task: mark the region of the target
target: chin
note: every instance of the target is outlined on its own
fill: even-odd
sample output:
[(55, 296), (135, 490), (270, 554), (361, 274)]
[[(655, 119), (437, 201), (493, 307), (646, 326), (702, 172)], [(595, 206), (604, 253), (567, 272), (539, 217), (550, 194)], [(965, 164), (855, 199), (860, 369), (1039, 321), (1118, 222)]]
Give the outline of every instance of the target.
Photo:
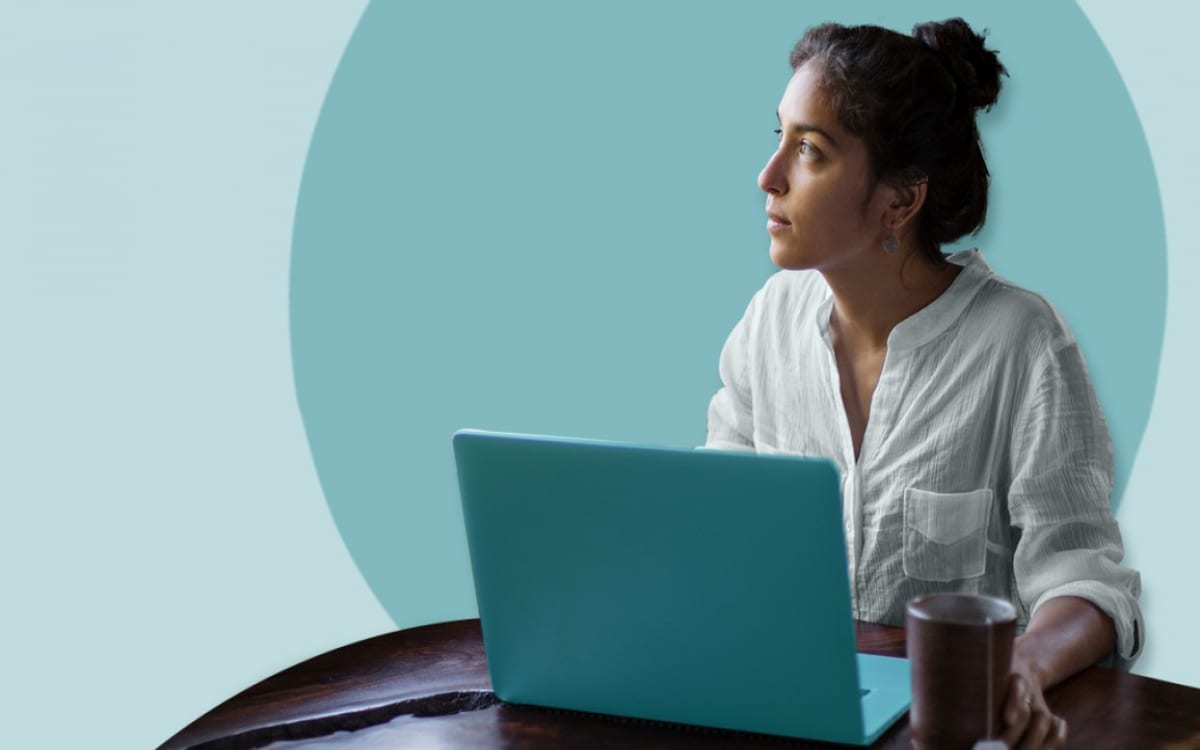
[(771, 244), (769, 253), (771, 261), (779, 268), (785, 270), (800, 270), (811, 268), (812, 264), (805, 259), (802, 254), (794, 248), (787, 247), (774, 240)]

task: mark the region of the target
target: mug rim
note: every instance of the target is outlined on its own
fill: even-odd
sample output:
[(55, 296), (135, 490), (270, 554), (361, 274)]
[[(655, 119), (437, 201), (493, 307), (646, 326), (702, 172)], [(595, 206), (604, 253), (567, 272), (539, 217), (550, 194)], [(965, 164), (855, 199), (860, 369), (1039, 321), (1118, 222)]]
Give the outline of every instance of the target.
[[(967, 593), (947, 592), (922, 595), (909, 600), (906, 605), (906, 611), (909, 616), (922, 621), (972, 626), (1003, 625), (1017, 620), (1017, 610), (1010, 601), (993, 596)], [(935, 601), (948, 599), (967, 600), (987, 605), (993, 609), (994, 616), (988, 616), (985, 612), (983, 617), (963, 617), (935, 614), (924, 609), (923, 606)]]

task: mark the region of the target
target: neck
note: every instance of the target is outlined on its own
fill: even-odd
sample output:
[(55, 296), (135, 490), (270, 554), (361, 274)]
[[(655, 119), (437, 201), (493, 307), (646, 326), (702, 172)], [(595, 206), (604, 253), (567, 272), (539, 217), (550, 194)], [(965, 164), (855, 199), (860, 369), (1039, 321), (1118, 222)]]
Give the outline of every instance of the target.
[(835, 337), (854, 351), (881, 351), (885, 349), (888, 337), (895, 326), (929, 304), (942, 294), (962, 269), (955, 264), (938, 264), (913, 249), (903, 248), (894, 255), (879, 254), (863, 267), (848, 269), (823, 269), (822, 273), (834, 295), (834, 309), (831, 323)]

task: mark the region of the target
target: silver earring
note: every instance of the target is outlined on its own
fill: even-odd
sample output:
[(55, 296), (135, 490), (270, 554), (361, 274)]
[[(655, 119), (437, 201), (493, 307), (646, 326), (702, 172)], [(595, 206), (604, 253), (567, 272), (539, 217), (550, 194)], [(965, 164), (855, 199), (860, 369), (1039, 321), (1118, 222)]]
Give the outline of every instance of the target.
[(894, 254), (899, 249), (900, 243), (899, 239), (893, 234), (889, 234), (885, 239), (883, 245), (884, 251), (890, 254)]

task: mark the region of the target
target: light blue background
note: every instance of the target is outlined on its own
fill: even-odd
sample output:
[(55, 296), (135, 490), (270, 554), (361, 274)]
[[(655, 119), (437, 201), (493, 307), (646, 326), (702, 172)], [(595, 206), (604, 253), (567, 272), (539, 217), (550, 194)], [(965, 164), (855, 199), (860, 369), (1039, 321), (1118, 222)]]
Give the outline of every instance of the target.
[[(292, 388), (286, 305), (291, 222), (309, 137), (333, 70), (364, 4), (275, 2), (216, 2), (184, 8), (148, 2), (6, 4), (0, 11), (5, 110), (0, 126), (3, 171), (0, 234), (0, 343), (4, 355), (0, 393), (0, 495), (5, 501), (0, 550), (5, 599), (0, 636), (6, 734), (16, 746), (151, 747), (231, 693), (301, 658), (393, 627), (346, 554), (316, 482)], [(1158, 170), (1169, 247), (1168, 314), (1158, 392), (1120, 514), (1133, 564), (1143, 571), (1150, 644), (1138, 671), (1200, 686), (1200, 657), (1189, 641), (1198, 612), (1189, 557), (1200, 521), (1185, 443), (1200, 415), (1191, 374), (1199, 362), (1191, 332), (1200, 315), (1200, 261), (1192, 218), (1198, 150), (1192, 135), (1196, 106), (1179, 92), (1200, 90), (1188, 53), (1200, 10), (1088, 0), (1082, 2), (1132, 90)], [(1136, 263), (1137, 247), (1124, 256), (1098, 255), (1096, 263)]]
[[(753, 177), (775, 148), (773, 109), (790, 72), (785, 57), (799, 30), (830, 12), (845, 22), (868, 21), (908, 30), (918, 21), (965, 12), (954, 0), (914, 0), (884, 9), (874, 2), (757, 2), (755, 14), (731, 3), (690, 14), (681, 35), (678, 3), (611, 2), (562, 14), (549, 3), (492, 4), (461, 25), (457, 6), (371, 4), (343, 58), (314, 134), (297, 207), (292, 260), (292, 339), (298, 398), (319, 476), (339, 530), (367, 582), (399, 625), (475, 615), (448, 435), (462, 426), (691, 446), (704, 442), (705, 406), (718, 386), (717, 353), (751, 295), (772, 271), (763, 224), (764, 198)], [(1157, 375), (1165, 308), (1166, 250), (1157, 185), (1142, 131), (1120, 76), (1084, 15), (1069, 1), (1042, 5), (1035, 25), (1026, 6), (975, 6), (966, 16), (1002, 53), (1011, 76), (998, 106), (980, 119), (993, 177), (987, 227), (958, 246), (979, 245), (1002, 275), (1047, 295), (1073, 325), (1112, 430), (1119, 501), (1148, 416)], [(1139, 246), (1137, 263), (1096, 263), (1096, 252)], [(1145, 301), (1133, 308), (1112, 304), (1120, 296)], [(1113, 191), (1107, 180), (1121, 174), (1127, 191)], [(1096, 215), (1121, 216), (1119, 224), (1095, 222)]]

